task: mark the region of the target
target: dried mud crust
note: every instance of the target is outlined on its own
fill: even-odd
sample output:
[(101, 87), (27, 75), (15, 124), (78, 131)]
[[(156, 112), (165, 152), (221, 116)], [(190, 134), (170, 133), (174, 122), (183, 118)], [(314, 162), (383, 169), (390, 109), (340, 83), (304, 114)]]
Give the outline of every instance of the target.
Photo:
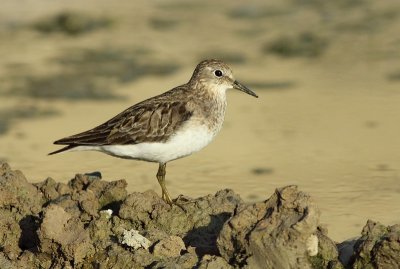
[(166, 204), (154, 191), (127, 194), (125, 180), (107, 182), (96, 176), (78, 174), (66, 184), (56, 182), (50, 178), (35, 184), (29, 183), (21, 172), (13, 170), (5, 163), (0, 163), (0, 268), (344, 268), (340, 260), (349, 268), (364, 268), (391, 268), (398, 263), (400, 247), (398, 226), (387, 227), (369, 220), (361, 237), (350, 244), (341, 243), (340, 258), (336, 243), (329, 239), (327, 232), (319, 223), (319, 211), (309, 195), (298, 190), (297, 186), (289, 186), (277, 189), (273, 195), (265, 201), (247, 205), (231, 190), (222, 190), (213, 195), (209, 195), (195, 199), (180, 196), (176, 201), (180, 206)]

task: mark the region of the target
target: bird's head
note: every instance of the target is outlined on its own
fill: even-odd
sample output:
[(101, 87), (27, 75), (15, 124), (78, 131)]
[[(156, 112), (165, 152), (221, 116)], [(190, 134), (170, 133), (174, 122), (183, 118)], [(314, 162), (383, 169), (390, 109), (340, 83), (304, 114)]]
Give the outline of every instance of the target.
[(237, 81), (234, 77), (231, 69), (228, 65), (223, 62), (219, 60), (212, 59), (210, 60), (205, 60), (199, 63), (196, 68), (189, 82), (192, 87), (200, 87), (223, 93), (229, 89), (236, 89), (258, 98), (258, 97), (255, 93), (245, 86)]

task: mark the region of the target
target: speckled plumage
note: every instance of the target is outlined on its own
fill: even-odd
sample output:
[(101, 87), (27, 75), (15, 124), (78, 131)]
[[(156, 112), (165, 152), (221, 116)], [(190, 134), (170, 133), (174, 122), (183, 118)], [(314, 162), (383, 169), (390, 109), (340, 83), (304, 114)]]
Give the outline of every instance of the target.
[[(157, 96), (150, 98), (132, 106), (106, 122), (90, 130), (55, 141), (54, 144), (68, 145), (67, 146), (50, 154), (66, 151), (83, 150), (97, 150), (117, 157), (135, 159), (161, 163), (158, 175), (165, 174), (165, 164), (169, 161), (189, 155), (207, 145), (222, 128), (226, 107), (226, 90), (232, 88), (238, 89), (256, 97), (256, 95), (244, 86), (234, 80), (231, 69), (224, 63), (218, 60), (205, 60), (198, 64), (189, 82)], [(159, 179), (161, 185), (169, 203), (171, 202), (165, 187)]]
[(68, 145), (68, 149), (78, 146), (111, 145), (120, 145), (135, 144), (147, 142), (165, 142), (187, 121), (191, 119), (205, 125), (210, 129), (215, 129), (219, 130), (222, 126), (226, 105), (226, 98), (207, 89), (207, 80), (198, 78), (205, 65), (213, 64), (218, 67), (230, 70), (224, 63), (216, 60), (202, 61), (195, 70), (190, 81), (186, 84), (179, 86), (160, 95), (148, 99), (130, 107), (121, 113), (104, 123), (90, 130), (55, 141), (54, 144)]

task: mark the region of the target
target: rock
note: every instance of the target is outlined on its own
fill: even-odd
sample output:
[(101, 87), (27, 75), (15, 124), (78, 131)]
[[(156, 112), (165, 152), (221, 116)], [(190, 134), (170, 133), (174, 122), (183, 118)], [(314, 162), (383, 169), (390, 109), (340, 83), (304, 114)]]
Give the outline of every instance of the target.
[(133, 193), (127, 196), (126, 200), (122, 204), (119, 213), (120, 218), (127, 221), (134, 229), (153, 230), (159, 230), (169, 235), (175, 235), (181, 237), (186, 245), (190, 245), (196, 248), (197, 254), (201, 255), (208, 254), (217, 254), (216, 239), (224, 223), (233, 213), (235, 209), (242, 201), (239, 196), (231, 190), (218, 191), (215, 195), (210, 195), (192, 200), (179, 200), (175, 202), (180, 206), (175, 205), (171, 206), (167, 204), (153, 191), (149, 191), (142, 193)]
[(43, 195), (46, 200), (46, 201), (50, 201), (56, 199), (57, 197), (71, 193), (71, 189), (65, 184), (61, 183), (56, 183), (53, 178), (48, 177), (45, 181), (38, 183), (34, 184), (43, 194)]
[[(139, 249), (133, 253), (125, 248), (119, 244), (112, 244), (106, 249), (102, 249), (95, 253), (94, 257), (90, 260), (88, 260), (83, 264), (82, 268), (102, 268), (106, 269), (111, 268), (144, 268), (154, 262), (147, 250)], [(139, 257), (140, 263), (135, 262), (137, 258), (135, 255)]]
[(339, 256), (337, 247), (335, 243), (327, 235), (327, 231), (323, 226), (318, 226), (316, 235), (318, 239), (317, 241), (318, 243), (317, 248), (316, 255), (309, 255), (309, 259), (313, 268), (322, 268), (337, 269), (341, 269), (344, 267), (339, 260)]
[(340, 264), (336, 244), (327, 236), (327, 231), (319, 222), (319, 211), (308, 194), (298, 191), (297, 186), (289, 186), (278, 189), (267, 201), (247, 205), (231, 190), (220, 190), (216, 194), (193, 199), (181, 196), (176, 199), (174, 205), (167, 204), (153, 191), (127, 194), (125, 180), (109, 182), (102, 180), (98, 173), (77, 175), (66, 185), (49, 178), (40, 183), (30, 184), (21, 172), (13, 170), (3, 162), (0, 166), (0, 268), (209, 268), (312, 268), (343, 269), (342, 263), (348, 268), (396, 268), (400, 262), (399, 245), (400, 225), (387, 226), (369, 220), (360, 238), (339, 244), (340, 252)]
[(176, 236), (169, 236), (168, 238), (161, 240), (157, 243), (155, 245), (153, 249), (153, 253), (155, 256), (168, 257), (176, 257), (180, 256), (182, 251), (186, 250), (185, 245), (183, 241), (180, 237)]
[(5, 257), (3, 253), (0, 253), (0, 268), (5, 269), (14, 269), (15, 267), (10, 260), (9, 260)]
[(169, 239), (170, 237), (170, 235), (166, 232), (155, 227), (150, 227), (150, 228), (145, 230), (144, 233), (144, 234), (150, 241), (154, 242), (158, 242), (165, 239)]
[(197, 268), (202, 269), (229, 269), (234, 268), (226, 262), (223, 258), (218, 256), (204, 255), (201, 260)]
[[(51, 268), (52, 263), (53, 264), (55, 259), (51, 256), (47, 254), (41, 253), (36, 253), (29, 251), (24, 251), (20, 256), (16, 262), (16, 268)], [(0, 266), (0, 268), (4, 268), (2, 267)]]
[(37, 237), (34, 230), (37, 228), (36, 219), (44, 202), (43, 195), (31, 184), (27, 181), (22, 172), (12, 170), (8, 164), (4, 163), (0, 163), (0, 250), (10, 259), (16, 259), (23, 250), (33, 248), (37, 245)]
[(199, 258), (198, 256), (190, 253), (185, 253), (180, 256), (165, 259), (167, 258), (160, 259), (162, 260), (157, 260), (152, 263), (150, 268), (154, 269), (175, 268), (198, 268)]
[(27, 214), (36, 214), (40, 212), (42, 204), (45, 202), (42, 193), (37, 190), (36, 187), (29, 183), (21, 172), (17, 170), (12, 170), (8, 164), (4, 163), (0, 163), (0, 208), (14, 208), (18, 211), (18, 215), (21, 216)]
[[(316, 246), (320, 247), (323, 245), (317, 244), (320, 237), (318, 237), (319, 211), (309, 196), (302, 192), (298, 191), (296, 186), (289, 186), (276, 190), (274, 195), (264, 202), (240, 207), (235, 215), (225, 223), (217, 241), (219, 251), (224, 258), (232, 264), (238, 267), (246, 265), (250, 268), (310, 268), (313, 266), (309, 256), (310, 250), (313, 256), (319, 255), (316, 250)], [(337, 250), (332, 256), (337, 260)]]
[(177, 259), (175, 259), (176, 264), (182, 268), (197, 268), (195, 267), (198, 263), (198, 261), (199, 257), (195, 254), (191, 253), (185, 253), (181, 256), (177, 257)]
[(125, 180), (121, 180), (109, 182), (100, 180), (100, 178), (89, 174), (77, 174), (68, 184), (72, 190), (77, 191), (85, 191), (93, 193), (97, 199), (99, 204), (99, 208), (110, 207), (106, 209), (113, 209), (115, 212), (115, 203), (120, 203), (126, 198), (127, 194), (126, 188), (127, 184)]
[(73, 199), (77, 201), (79, 206), (81, 210), (89, 216), (92, 217), (97, 217), (100, 209), (100, 205), (95, 193), (89, 190), (85, 191), (79, 191), (75, 193), (72, 197)]
[(153, 191), (147, 191), (143, 193), (135, 193), (129, 194), (125, 200), (121, 205), (119, 212), (119, 218), (130, 220), (139, 229), (142, 225), (146, 225), (151, 222), (152, 218), (151, 213), (161, 207), (161, 211), (164, 207), (166, 212), (170, 207)]
[[(127, 194), (126, 189), (126, 184), (125, 180), (121, 180), (112, 182), (102, 181), (95, 176), (78, 174), (66, 185), (55, 184), (50, 180), (48, 179), (43, 183), (36, 184), (40, 190), (47, 194), (49, 204), (56, 204), (64, 208), (67, 212), (76, 217), (79, 217), (82, 221), (86, 222), (98, 217), (99, 210), (105, 207), (109, 207), (110, 210), (119, 210), (119, 205), (125, 198)], [(50, 195), (47, 193), (53, 193)]]
[(79, 219), (73, 217), (61, 207), (57, 205), (51, 205), (45, 209), (43, 219), (38, 234), (40, 241), (40, 248), (42, 252), (57, 256), (61, 252), (65, 256), (68, 261), (73, 261), (77, 263), (81, 262), (85, 257), (93, 254), (93, 248), (89, 241), (89, 233), (84, 229), (83, 224)]
[(110, 208), (117, 211), (118, 209), (115, 204), (122, 202), (126, 198), (127, 194), (126, 188), (127, 184), (125, 180), (120, 180), (109, 182), (101, 180), (91, 180), (91, 181), (87, 188), (88, 191), (92, 191), (94, 193), (98, 200), (100, 208), (107, 207), (108, 210)]
[(112, 231), (113, 224), (111, 219), (105, 216), (101, 215), (99, 216), (101, 217), (91, 220), (87, 226), (87, 229), (89, 233), (90, 239), (92, 243), (95, 248), (95, 251), (98, 252), (103, 250), (111, 245), (116, 243), (116, 236)]
[(400, 262), (400, 225), (386, 226), (372, 220), (368, 220), (362, 231), (362, 236), (358, 239), (354, 245), (354, 252), (352, 268), (356, 269), (367, 268), (399, 268)]
[(82, 174), (76, 174), (74, 178), (69, 181), (68, 185), (71, 189), (76, 190), (83, 190), (87, 188), (91, 181), (95, 180), (97, 179), (90, 176)]
[(12, 212), (2, 211), (0, 221), (0, 242), (1, 252), (5, 254), (9, 259), (16, 259), (20, 254), (21, 250), (19, 246), (19, 238), (21, 237), (22, 231), (13, 213)]

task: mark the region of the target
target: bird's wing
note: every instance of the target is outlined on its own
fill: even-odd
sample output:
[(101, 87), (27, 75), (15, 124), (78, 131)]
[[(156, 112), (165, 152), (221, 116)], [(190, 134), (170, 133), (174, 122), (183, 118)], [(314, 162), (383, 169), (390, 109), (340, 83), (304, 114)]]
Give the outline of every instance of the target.
[(116, 145), (135, 144), (147, 142), (164, 142), (192, 116), (192, 112), (188, 109), (184, 100), (174, 101), (171, 99), (160, 98), (148, 100), (133, 106), (101, 125), (93, 129), (71, 136), (55, 141), (54, 144), (59, 144), (75, 146), (82, 145)]

